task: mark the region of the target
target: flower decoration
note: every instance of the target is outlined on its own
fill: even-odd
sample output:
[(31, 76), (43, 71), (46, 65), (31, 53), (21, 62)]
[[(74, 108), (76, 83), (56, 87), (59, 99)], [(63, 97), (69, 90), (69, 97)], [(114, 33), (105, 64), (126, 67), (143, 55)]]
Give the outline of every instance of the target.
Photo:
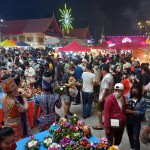
[(78, 120), (77, 125), (77, 126), (81, 131), (83, 127), (84, 127), (85, 123), (84, 121), (80, 120)]
[(78, 130), (71, 133), (71, 138), (75, 141), (77, 141), (82, 138), (82, 133)]
[(57, 93), (61, 95), (67, 92), (67, 90), (66, 86), (62, 86), (60, 87), (55, 87), (54, 89), (54, 93)]
[(44, 147), (48, 148), (52, 143), (52, 138), (50, 136), (46, 136), (48, 137), (44, 138), (43, 143)]
[(69, 136), (65, 136), (67, 137), (62, 138), (60, 142), (60, 143), (62, 146), (64, 148), (69, 145), (73, 145), (74, 143), (74, 142)]
[(120, 150), (118, 147), (118, 146), (113, 145), (107, 150)]
[(63, 136), (62, 131), (61, 129), (56, 130), (58, 131), (53, 132), (53, 139), (54, 141), (59, 143)]
[(48, 148), (48, 150), (61, 150), (61, 145), (60, 145), (56, 143), (52, 143)]
[(28, 150), (38, 150), (40, 146), (40, 142), (37, 140), (33, 138), (35, 137), (31, 136), (31, 140), (26, 143), (25, 148)]
[(78, 121), (78, 118), (75, 113), (73, 116), (70, 116), (69, 121), (71, 124), (71, 125), (76, 126)]
[(54, 123), (50, 126), (49, 132), (50, 131), (51, 134), (61, 128), (60, 127), (58, 124)]
[(84, 148), (87, 147), (85, 146), (91, 147), (90, 143), (85, 136), (84, 138), (78, 141), (78, 144)]
[(104, 149), (107, 149), (108, 145), (108, 139), (105, 137), (98, 139), (100, 140), (100, 144), (99, 142), (98, 146)]
[(89, 125), (84, 125), (82, 129), (83, 135), (84, 136), (89, 137), (87, 138), (91, 137), (91, 130)]

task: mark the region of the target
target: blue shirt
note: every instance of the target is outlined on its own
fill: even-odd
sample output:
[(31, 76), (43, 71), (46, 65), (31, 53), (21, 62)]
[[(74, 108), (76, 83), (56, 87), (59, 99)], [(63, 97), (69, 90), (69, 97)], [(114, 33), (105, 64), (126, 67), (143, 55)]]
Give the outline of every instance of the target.
[(77, 81), (81, 81), (83, 79), (81, 77), (83, 72), (82, 67), (78, 66), (76, 66), (75, 69), (75, 74), (74, 72), (76, 79), (77, 77)]

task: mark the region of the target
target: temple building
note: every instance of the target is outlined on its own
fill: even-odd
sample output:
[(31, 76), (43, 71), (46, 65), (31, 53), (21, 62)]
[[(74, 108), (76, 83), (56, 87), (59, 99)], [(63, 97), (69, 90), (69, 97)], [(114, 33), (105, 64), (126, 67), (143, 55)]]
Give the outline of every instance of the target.
[(42, 46), (44, 42), (48, 36), (59, 37), (63, 36), (62, 35), (62, 33), (58, 25), (54, 15), (50, 18), (36, 19), (16, 20), (7, 20), (3, 22), (0, 23), (0, 31), (1, 41), (3, 41), (7, 39), (16, 41), (22, 41), (27, 43), (31, 45), (32, 46)]

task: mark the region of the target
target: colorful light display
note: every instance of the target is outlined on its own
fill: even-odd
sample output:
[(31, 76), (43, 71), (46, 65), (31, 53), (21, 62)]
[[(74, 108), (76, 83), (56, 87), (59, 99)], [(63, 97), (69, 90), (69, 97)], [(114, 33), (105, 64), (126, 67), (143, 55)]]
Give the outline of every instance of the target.
[(142, 21), (138, 22), (137, 26), (138, 28), (139, 33), (141, 34), (150, 35), (150, 20), (146, 20), (148, 21)]
[(69, 32), (69, 30), (73, 28), (72, 25), (73, 18), (71, 18), (71, 9), (67, 9), (67, 5), (65, 3), (65, 8), (63, 10), (59, 9), (59, 10), (61, 14), (61, 19), (58, 21), (62, 23), (62, 29), (66, 31), (68, 34)]

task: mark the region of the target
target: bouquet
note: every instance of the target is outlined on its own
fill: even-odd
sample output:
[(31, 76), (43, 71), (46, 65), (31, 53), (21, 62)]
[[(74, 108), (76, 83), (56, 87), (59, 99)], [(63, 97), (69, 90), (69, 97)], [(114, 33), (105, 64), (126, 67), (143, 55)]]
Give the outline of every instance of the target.
[(44, 138), (43, 143), (44, 147), (48, 148), (52, 143), (52, 138), (50, 136), (46, 136), (48, 137)]
[(58, 131), (53, 132), (53, 140), (58, 143), (60, 142), (60, 141), (63, 137), (62, 130), (60, 129), (56, 130)]
[(77, 125), (77, 126), (81, 131), (83, 127), (84, 127), (85, 123), (84, 121), (80, 120), (78, 120)]
[(60, 127), (58, 124), (54, 123), (50, 126), (49, 130), (51, 134), (61, 128)]
[(84, 136), (89, 138), (90, 136), (91, 138), (91, 131), (90, 126), (86, 125), (84, 125), (82, 129), (83, 135)]
[(71, 145), (75, 144), (74, 143), (74, 141), (68, 136), (64, 137), (63, 137), (60, 142), (61, 146), (64, 148), (66, 148), (66, 146)]
[(31, 140), (26, 143), (25, 148), (28, 150), (38, 150), (40, 145), (40, 142), (37, 140), (33, 138), (35, 137), (31, 136)]
[(75, 113), (73, 116), (70, 116), (69, 121), (71, 124), (71, 125), (76, 126), (78, 121), (78, 118)]
[(66, 86), (62, 86), (58, 87), (55, 87), (54, 89), (54, 93), (60, 94), (61, 95), (66, 93), (67, 91), (67, 90)]
[(48, 148), (48, 150), (61, 150), (61, 146), (60, 145), (56, 143), (52, 143)]

